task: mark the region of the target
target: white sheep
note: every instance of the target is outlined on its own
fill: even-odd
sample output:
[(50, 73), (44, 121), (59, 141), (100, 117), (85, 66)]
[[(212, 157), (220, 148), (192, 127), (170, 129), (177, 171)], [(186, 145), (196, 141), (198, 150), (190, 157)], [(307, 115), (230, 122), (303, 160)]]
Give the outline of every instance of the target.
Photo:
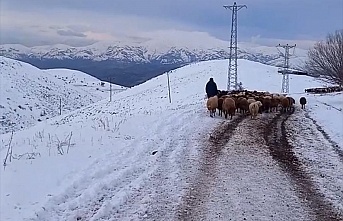
[(255, 119), (259, 111), (259, 109), (262, 105), (263, 104), (259, 101), (258, 101), (251, 103), (249, 106), (249, 110), (251, 115), (251, 119)]

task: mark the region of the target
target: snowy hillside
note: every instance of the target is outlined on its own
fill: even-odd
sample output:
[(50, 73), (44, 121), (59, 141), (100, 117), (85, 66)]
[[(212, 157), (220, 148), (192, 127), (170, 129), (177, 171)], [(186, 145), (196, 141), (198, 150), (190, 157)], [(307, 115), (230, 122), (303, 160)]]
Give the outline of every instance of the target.
[[(1, 135), (1, 159), (5, 159), (7, 151), (11, 146), (13, 158), (11, 162), (7, 160), (6, 170), (1, 170), (1, 220), (177, 220), (178, 214), (192, 209), (192, 205), (186, 203), (194, 198), (198, 202), (203, 202), (195, 198), (204, 191), (193, 194), (193, 190), (199, 180), (196, 175), (203, 172), (213, 183), (221, 177), (225, 180), (207, 191), (208, 195), (219, 193), (198, 208), (208, 216), (203, 220), (268, 220), (274, 216), (278, 220), (313, 220), (313, 215), (296, 191), (290, 176), (284, 173), (279, 163), (270, 156), (262, 141), (259, 147), (252, 146), (252, 140), (246, 141), (243, 134), (249, 131), (238, 128), (233, 136), (236, 142), (225, 147), (219, 156), (230, 160), (229, 164), (219, 164), (214, 170), (219, 172), (213, 176), (202, 166), (203, 154), (210, 133), (224, 122), (234, 123), (237, 116), (231, 121), (219, 117), (211, 118), (205, 108), (205, 85), (210, 77), (214, 77), (219, 89), (226, 89), (227, 60), (201, 62), (186, 66), (170, 72), (171, 104), (168, 97), (167, 74), (162, 75), (117, 94), (112, 102), (103, 100), (83, 108), (49, 119), (26, 130)], [(342, 93), (328, 96), (317, 96), (305, 94), (304, 88), (322, 86), (312, 78), (304, 76), (290, 76), (290, 92), (297, 102), (297, 106), (290, 123), (299, 120), (296, 125), (308, 126), (313, 124), (302, 124), (300, 120), (309, 121), (304, 115), (306, 113), (317, 122), (338, 145), (339, 152), (343, 150), (343, 130), (337, 131), (343, 119), (342, 112), (343, 104)], [(343, 166), (336, 153), (329, 148), (322, 151), (329, 156), (316, 158), (315, 148), (327, 144), (320, 132), (311, 143), (311, 147), (304, 152), (301, 145), (297, 146), (297, 156), (307, 164), (319, 190), (326, 196), (338, 211), (343, 211), (342, 194), (339, 190), (340, 183), (343, 179), (341, 173)], [(239, 80), (246, 89), (280, 92), (282, 76), (276, 72), (278, 68), (245, 60), (239, 60)], [(300, 96), (308, 96), (307, 110), (300, 110), (298, 102)], [(330, 167), (317, 167), (310, 164), (316, 160), (325, 163), (328, 158)], [(295, 133), (293, 139), (303, 143), (304, 137)], [(260, 120), (242, 119), (243, 126)], [(233, 174), (219, 173), (222, 167), (228, 168)], [(268, 114), (264, 113), (259, 119), (267, 119)], [(228, 189), (221, 188), (225, 183), (229, 185)], [(228, 214), (217, 214), (220, 210)], [(331, 123), (325, 123), (328, 117)], [(217, 186), (218, 192), (213, 191)], [(200, 182), (198, 188), (203, 186)]]
[[(61, 103), (61, 111), (64, 113), (90, 104), (110, 96), (108, 92), (109, 87), (108, 83), (101, 87), (101, 81), (84, 73), (78, 71), (62, 69), (44, 70), (44, 71), (26, 63), (3, 57), (0, 57), (0, 67), (1, 71), (0, 76), (1, 91), (0, 110), (1, 122), (0, 133), (3, 133), (28, 127), (36, 124), (37, 122), (59, 115), (60, 111), (60, 101)], [(116, 85), (112, 88), (117, 92), (125, 88)]]

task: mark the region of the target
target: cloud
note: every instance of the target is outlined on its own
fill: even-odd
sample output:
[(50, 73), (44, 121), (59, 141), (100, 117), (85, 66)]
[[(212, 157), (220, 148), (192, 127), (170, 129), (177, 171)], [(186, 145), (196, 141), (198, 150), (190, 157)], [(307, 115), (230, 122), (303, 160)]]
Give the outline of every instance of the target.
[[(203, 32), (222, 40), (229, 41), (231, 25), (231, 12), (222, 6), (229, 3), (225, 0), (220, 0), (215, 2), (206, 0), (165, 0), (161, 1), (151, 0), (138, 1), (134, 0), (104, 0), (100, 1), (90, 0), (61, 0), (57, 1), (35, 0), (26, 1), (18, 0), (2, 0), (0, 9), (1, 35), (6, 35), (7, 42), (11, 37), (10, 30), (26, 34), (27, 39), (31, 39), (35, 42), (75, 42), (79, 40), (83, 42), (105, 41), (115, 41), (129, 38), (135, 41), (145, 37), (146, 33), (154, 33), (169, 30), (171, 36), (175, 36), (174, 30), (191, 33)], [(343, 19), (342, 7), (343, 1), (339, 0), (330, 0), (325, 2), (325, 8), (321, 0), (305, 0), (301, 1), (291, 0), (286, 1), (266, 0), (244, 0), (238, 4), (246, 4), (249, 8), (240, 10), (238, 14), (238, 41), (269, 42), (270, 39), (285, 40), (307, 40), (314, 41), (322, 39), (330, 32), (341, 28)], [(12, 42), (17, 41), (24, 38), (13, 36)], [(255, 39), (256, 35), (261, 37)]]
[(279, 44), (283, 45), (287, 44), (292, 45), (296, 45), (296, 48), (299, 48), (307, 50), (313, 46), (317, 41), (313, 40), (299, 39), (287, 39), (269, 38), (263, 37), (260, 35), (256, 35), (258, 36), (252, 36), (249, 42), (255, 44), (269, 46), (274, 47), (278, 45)]
[[(42, 38), (47, 42), (51, 39), (51, 43), (55, 43), (57, 38), (64, 42), (73, 38), (82, 38), (86, 39), (90, 42), (106, 40), (107, 41), (115, 41), (122, 40), (130, 36), (133, 38), (138, 38), (142, 37), (142, 33), (152, 32), (167, 29), (192, 30), (192, 29), (183, 24), (167, 20), (153, 20), (149, 18), (141, 17), (133, 15), (129, 16), (100, 14), (93, 12), (81, 12), (66, 10), (62, 13), (53, 11), (45, 11), (37, 14), (33, 14), (29, 12), (24, 12), (10, 11), (0, 15), (4, 19), (0, 19), (2, 23), (1, 28), (4, 35), (10, 36), (12, 34), (7, 32), (3, 27), (11, 27), (11, 30), (15, 29), (19, 32), (23, 33), (24, 31), (26, 36), (30, 36), (29, 35)], [(15, 20), (11, 19), (15, 17)]]
[(76, 32), (72, 30), (57, 30), (57, 34), (61, 35), (62, 36), (69, 36), (82, 37), (86, 37), (88, 36), (80, 32)]

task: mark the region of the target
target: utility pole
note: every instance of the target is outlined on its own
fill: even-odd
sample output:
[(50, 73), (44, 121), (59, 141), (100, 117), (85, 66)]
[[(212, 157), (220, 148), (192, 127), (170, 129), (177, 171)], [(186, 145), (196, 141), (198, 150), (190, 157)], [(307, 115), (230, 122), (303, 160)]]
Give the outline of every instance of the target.
[(169, 72), (168, 70), (167, 74), (168, 85), (168, 89), (169, 101), (171, 103), (172, 102), (171, 97), (170, 83)]
[(109, 96), (109, 100), (111, 103), (112, 99), (112, 77), (109, 77), (110, 93)]
[(60, 96), (59, 103), (59, 115), (63, 114), (62, 113), (62, 99)]
[(284, 59), (284, 65), (282, 69), (278, 71), (278, 72), (282, 73), (283, 77), (282, 82), (282, 86), (281, 93), (285, 93), (288, 94), (289, 92), (289, 72), (290, 74), (289, 67), (289, 58), (290, 54), (289, 53), (289, 49), (294, 48), (296, 47), (296, 43), (295, 45), (291, 45), (285, 44), (287, 45), (280, 45), (280, 44), (275, 47), (281, 47), (285, 49), (285, 54), (284, 54), (278, 49), (281, 54), (283, 55)]
[(230, 48), (229, 55), (228, 76), (227, 89), (228, 91), (233, 90), (237, 90), (238, 87), (237, 82), (237, 31), (237, 11), (245, 7), (246, 8), (248, 7), (245, 5), (236, 5), (236, 2), (234, 2), (233, 6), (224, 6), (224, 8), (232, 10), (231, 31), (230, 45), (229, 50)]

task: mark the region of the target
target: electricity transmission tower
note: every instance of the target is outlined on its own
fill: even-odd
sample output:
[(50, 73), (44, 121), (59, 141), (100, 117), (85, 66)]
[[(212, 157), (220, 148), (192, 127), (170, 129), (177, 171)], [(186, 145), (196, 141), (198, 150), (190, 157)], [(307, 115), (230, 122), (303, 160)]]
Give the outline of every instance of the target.
[(280, 53), (284, 56), (284, 64), (283, 68), (278, 71), (278, 72), (282, 73), (283, 77), (282, 82), (282, 86), (281, 93), (285, 93), (288, 94), (289, 92), (289, 72), (290, 74), (289, 67), (289, 58), (290, 54), (289, 53), (289, 49), (297, 47), (296, 46), (296, 44), (291, 46), (291, 45), (286, 44), (286, 45), (279, 45), (275, 47), (281, 47), (285, 49), (285, 54), (284, 54), (278, 49)]
[(234, 2), (233, 6), (224, 6), (224, 8), (232, 10), (232, 15), (231, 32), (230, 45), (229, 50), (230, 48), (229, 54), (229, 58), (228, 75), (227, 90), (237, 90), (238, 85), (237, 82), (237, 11), (245, 7), (246, 8), (248, 7), (245, 5), (236, 5), (236, 2)]

